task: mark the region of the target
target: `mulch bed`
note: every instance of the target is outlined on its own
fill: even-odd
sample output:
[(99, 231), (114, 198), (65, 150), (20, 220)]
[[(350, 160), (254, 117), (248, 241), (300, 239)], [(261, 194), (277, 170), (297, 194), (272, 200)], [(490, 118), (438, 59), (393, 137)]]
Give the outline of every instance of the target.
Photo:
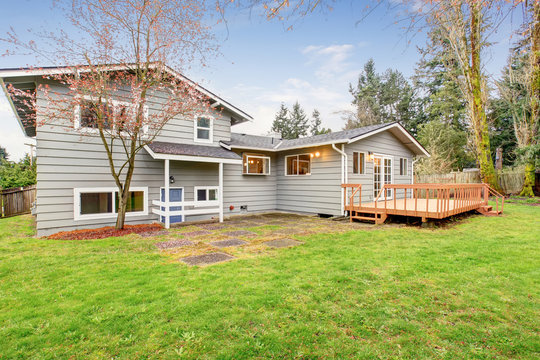
[(167, 241), (163, 242), (155, 243), (155, 246), (160, 249), (165, 249), (176, 248), (193, 245), (194, 244), (192, 241), (186, 240), (174, 240), (170, 241)]
[(200, 265), (206, 265), (223, 262), (228, 261), (234, 259), (234, 257), (228, 254), (222, 253), (209, 253), (207, 254), (194, 256), (186, 257), (179, 260), (191, 266)]
[(149, 233), (157, 234), (163, 230), (163, 227), (159, 224), (142, 224), (138, 225), (125, 225), (124, 229), (118, 230), (111, 226), (94, 229), (85, 229), (70, 231), (56, 233), (46, 237), (47, 239), (56, 240), (78, 240), (101, 239), (109, 237), (115, 237), (124, 236), (130, 234), (151, 234)]
[(248, 242), (238, 239), (227, 239), (229, 240), (225, 240), (210, 242), (210, 245), (221, 248), (237, 246), (240, 246), (248, 244)]

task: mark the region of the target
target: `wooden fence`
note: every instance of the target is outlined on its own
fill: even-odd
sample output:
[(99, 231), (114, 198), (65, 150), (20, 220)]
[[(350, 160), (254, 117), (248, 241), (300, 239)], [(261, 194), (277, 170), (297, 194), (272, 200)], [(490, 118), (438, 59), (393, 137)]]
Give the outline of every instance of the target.
[[(419, 184), (424, 183), (451, 184), (481, 183), (481, 180), (479, 170), (474, 171), (460, 172), (454, 172), (446, 174), (425, 174), (415, 175), (415, 183)], [(518, 193), (522, 189), (524, 181), (524, 170), (521, 168), (516, 168), (514, 169), (506, 169), (501, 171), (497, 171), (497, 177), (499, 185), (505, 194), (513, 194)]]
[(7, 217), (30, 213), (33, 204), (36, 198), (36, 188), (35, 184), (30, 186), (0, 190), (0, 200), (1, 208), (0, 217)]

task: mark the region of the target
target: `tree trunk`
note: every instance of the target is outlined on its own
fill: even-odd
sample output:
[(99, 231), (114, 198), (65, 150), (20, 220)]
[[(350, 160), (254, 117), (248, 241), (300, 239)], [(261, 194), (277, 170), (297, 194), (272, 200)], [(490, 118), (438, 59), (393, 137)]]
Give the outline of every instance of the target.
[(491, 154), (490, 147), (489, 131), (485, 109), (486, 105), (486, 96), (482, 78), (480, 61), (481, 39), (480, 5), (473, 2), (470, 6), (471, 15), (470, 26), (470, 49), (471, 53), (470, 86), (472, 91), (471, 98), (471, 121), (473, 128), (475, 145), (482, 181), (488, 184), (499, 192), (500, 190), (496, 176)]
[(125, 220), (125, 216), (127, 208), (127, 198), (126, 193), (123, 189), (119, 189), (118, 195), (118, 206), (117, 219), (115, 229), (119, 230), (124, 228)]
[[(531, 50), (530, 59), (531, 63), (530, 92), (531, 90), (530, 99), (530, 129), (531, 133), (530, 140), (530, 146), (536, 145), (538, 141), (538, 132), (540, 91), (540, 3), (536, 2), (530, 5), (532, 13), (532, 22), (530, 26)], [(534, 193), (533, 189), (535, 180), (535, 159), (527, 159), (526, 162), (524, 184), (520, 196), (534, 197)]]
[(520, 196), (533, 197), (534, 195), (533, 188), (535, 181), (535, 168), (534, 163), (530, 162), (529, 161), (526, 165), (525, 170), (525, 176), (523, 188), (521, 192), (520, 191)]

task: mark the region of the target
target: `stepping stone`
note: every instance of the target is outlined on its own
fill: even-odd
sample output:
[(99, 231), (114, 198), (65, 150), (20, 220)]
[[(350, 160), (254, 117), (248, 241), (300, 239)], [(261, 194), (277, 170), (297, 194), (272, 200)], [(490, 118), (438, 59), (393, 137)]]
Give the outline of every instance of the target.
[(201, 265), (206, 265), (223, 262), (232, 260), (234, 257), (228, 254), (223, 253), (214, 253), (210, 253), (201, 255), (186, 257), (179, 260), (190, 266)]
[(200, 227), (205, 229), (208, 230), (217, 230), (221, 229), (226, 228), (226, 225), (219, 223), (217, 224), (209, 224), (201, 225)]
[(140, 236), (145, 238), (150, 237), (165, 235), (169, 234), (167, 230), (161, 230), (159, 231), (155, 231), (145, 232), (139, 233)]
[(231, 231), (225, 232), (222, 234), (227, 235), (232, 237), (239, 236), (256, 236), (257, 234), (253, 232), (245, 230), (237, 230), (235, 231)]
[(292, 239), (277, 239), (275, 240), (268, 241), (263, 243), (270, 247), (279, 248), (296, 246), (302, 244), (302, 243), (296, 240)]
[(217, 247), (221, 248), (237, 246), (241, 246), (247, 244), (248, 244), (248, 242), (238, 239), (228, 239), (230, 240), (225, 240), (210, 242), (211, 245)]
[(194, 231), (188, 232), (180, 233), (180, 235), (185, 235), (183, 236), (190, 237), (199, 236), (208, 235), (212, 233), (210, 231), (202, 230), (196, 230), (198, 231)]
[(155, 244), (156, 247), (160, 249), (164, 249), (177, 248), (191, 245), (195, 244), (191, 241), (187, 240), (171, 240), (173, 241), (160, 242)]

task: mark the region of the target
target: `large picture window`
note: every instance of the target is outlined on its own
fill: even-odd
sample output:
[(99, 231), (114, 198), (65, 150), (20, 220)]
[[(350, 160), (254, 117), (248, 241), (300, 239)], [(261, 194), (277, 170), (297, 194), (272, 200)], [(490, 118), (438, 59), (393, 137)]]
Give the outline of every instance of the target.
[(300, 154), (298, 155), (294, 155), (286, 156), (285, 166), (286, 166), (285, 172), (286, 176), (292, 176), (311, 175), (311, 158), (310, 154)]
[(270, 175), (270, 157), (259, 154), (243, 154), (243, 174), (252, 175)]
[[(98, 102), (98, 100), (86, 95), (75, 108), (75, 128), (91, 132), (97, 132), (100, 124), (102, 129), (107, 130), (115, 130), (124, 131), (128, 123), (134, 119), (136, 109), (134, 105), (127, 102), (115, 101), (116, 100)], [(143, 112), (144, 122), (142, 125), (142, 134), (148, 133), (148, 126), (146, 123), (148, 116), (148, 107), (144, 106)]]
[[(74, 219), (78, 220), (108, 218), (112, 218), (117, 215), (119, 206), (119, 194), (117, 188), (76, 188), (74, 191)], [(142, 188), (134, 188), (129, 192), (126, 216), (143, 215), (148, 215), (147, 198), (148, 189), (146, 187)]]
[(365, 174), (365, 153), (361, 152), (353, 152), (353, 174)]
[(200, 116), (195, 119), (194, 141), (198, 142), (202, 142), (211, 143), (213, 135), (213, 118), (206, 116)]

